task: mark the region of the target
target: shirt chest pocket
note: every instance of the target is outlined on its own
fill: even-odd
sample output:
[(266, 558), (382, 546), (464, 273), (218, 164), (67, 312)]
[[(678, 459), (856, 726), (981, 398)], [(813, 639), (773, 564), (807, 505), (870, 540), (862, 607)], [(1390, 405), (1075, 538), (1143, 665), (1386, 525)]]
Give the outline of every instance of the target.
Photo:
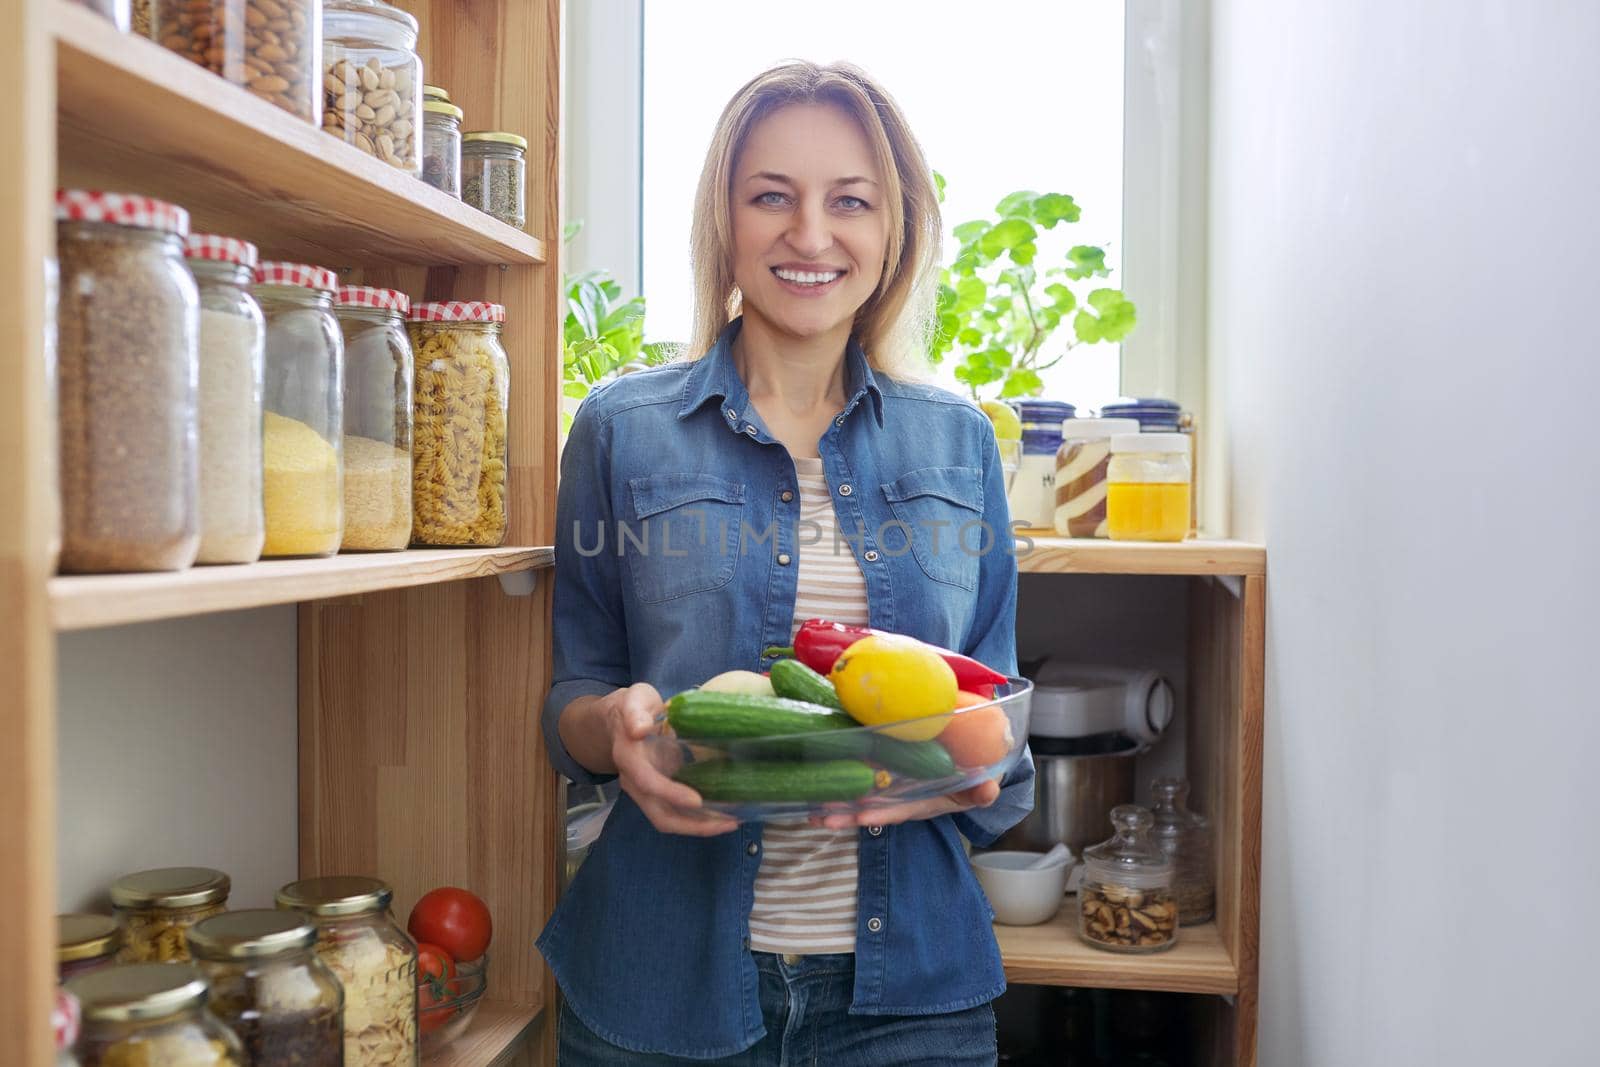
[[(983, 527), (982, 472), (975, 467), (921, 467), (881, 487), (896, 520), (903, 525), (898, 532), (909, 540), (914, 557), (928, 578), (970, 590), (976, 588), (981, 553), (993, 549), (993, 535)], [(886, 547), (898, 540), (886, 531), (884, 541)]]
[(745, 486), (710, 475), (679, 473), (649, 475), (628, 480), (632, 509), (631, 521), (618, 531), (618, 548), (626, 557), (639, 601), (656, 603), (721, 587), (731, 580), (736, 568), (739, 531), (744, 516)]

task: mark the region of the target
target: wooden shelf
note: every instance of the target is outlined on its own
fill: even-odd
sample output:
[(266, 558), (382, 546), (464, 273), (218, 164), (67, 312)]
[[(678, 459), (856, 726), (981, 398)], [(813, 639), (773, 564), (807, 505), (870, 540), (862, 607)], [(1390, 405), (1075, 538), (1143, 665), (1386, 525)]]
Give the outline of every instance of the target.
[(530, 264), (546, 261), (543, 243), (397, 170), (150, 41), (117, 32), (107, 20), (68, 0), (54, 0), (50, 14), (57, 52), (59, 184), (148, 194), (188, 207), (195, 229), (245, 237), (259, 243), (268, 257), (302, 260), (337, 269), (358, 265)]
[(1078, 936), (1074, 925), (1076, 901), (1073, 896), (1049, 924), (1020, 927), (995, 924), (994, 930), (1002, 955), (1006, 977), (1012, 983), (1232, 995), (1239, 991), (1238, 973), (1222, 943), (1215, 922), (1181, 930), (1177, 946), (1167, 951), (1143, 956), (1114, 953), (1089, 947)]
[(68, 631), (342, 596), (539, 569), (552, 565), (555, 551), (548, 547), (506, 547), (491, 549), (414, 549), (400, 552), (340, 555), (321, 559), (265, 561), (246, 565), (198, 567), (175, 573), (64, 576), (51, 579), (49, 587), (51, 613), (56, 631)]
[(537, 1006), (485, 1000), (480, 1006), (467, 1032), (437, 1054), (423, 1060), (425, 1067), (492, 1067), (509, 1061), (529, 1039), (541, 1010)]
[(1263, 545), (1232, 540), (1193, 540), (1176, 543), (1137, 542), (1066, 538), (1020, 530), (1017, 537), (1027, 536), (1034, 542), (1031, 550), (1019, 545), (1017, 561), (1021, 573), (1049, 573), (1194, 576), (1211, 575), (1247, 576), (1265, 574), (1266, 551)]

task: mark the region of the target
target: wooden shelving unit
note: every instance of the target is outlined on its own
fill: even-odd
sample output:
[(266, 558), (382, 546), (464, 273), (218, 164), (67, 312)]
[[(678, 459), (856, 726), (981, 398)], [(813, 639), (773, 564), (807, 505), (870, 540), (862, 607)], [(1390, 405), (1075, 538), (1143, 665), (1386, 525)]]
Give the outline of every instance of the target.
[[(375, 160), (151, 43), (123, 34), (70, 0), (18, 0), (0, 47), (0, 83), (12, 104), (1, 119), (0, 214), (8, 239), (0, 257), (0, 365), (9, 385), (0, 395), (0, 601), (0, 709), (9, 743), (0, 748), (0, 844), (10, 859), (0, 873), (0, 936), (9, 960), (0, 977), (0, 1064), (45, 1067), (55, 1062), (47, 1016), (55, 978), (56, 840), (73, 829), (56, 825), (55, 662), (59, 632), (284, 603), (298, 603), (299, 867), (284, 878), (362, 871), (389, 879), (402, 917), (422, 890), (441, 884), (467, 885), (486, 899), (495, 917), (496, 944), (486, 1001), (466, 1035), (432, 1063), (458, 1067), (552, 1063), (554, 985), (531, 944), (556, 900), (561, 839), (556, 783), (530, 710), (548, 686), (549, 584), (536, 577), (552, 560), (553, 537), (563, 299), (559, 267), (560, 0), (392, 0), (417, 16), (427, 81), (447, 86), (475, 127), (514, 130), (529, 137), (527, 232), (504, 225)], [(195, 229), (249, 238), (269, 257), (334, 267), (346, 282), (395, 285), (418, 299), (485, 299), (506, 305), (511, 381), (507, 549), (425, 550), (199, 569), (179, 574), (52, 577), (47, 571), (48, 476), (43, 262), (53, 254), (53, 196), (58, 185), (158, 195), (189, 208)], [(447, 739), (425, 756), (400, 742), (407, 736)]]
[(1265, 573), (1265, 550), (1262, 545), (1230, 540), (1191, 540), (1177, 543), (1129, 542), (1062, 537), (1023, 530), (1019, 535), (1030, 538), (1032, 545), (1019, 545), (1017, 560), (1021, 573), (1199, 576), (1258, 576)]
[(1091, 948), (1080, 939), (1075, 929), (1074, 899), (1069, 899), (1056, 917), (1048, 923), (1031, 927), (994, 926), (1008, 981), (1016, 983), (1231, 995), (1239, 991), (1238, 975), (1214, 922), (1181, 931), (1178, 944), (1168, 951), (1147, 955), (1122, 955)]

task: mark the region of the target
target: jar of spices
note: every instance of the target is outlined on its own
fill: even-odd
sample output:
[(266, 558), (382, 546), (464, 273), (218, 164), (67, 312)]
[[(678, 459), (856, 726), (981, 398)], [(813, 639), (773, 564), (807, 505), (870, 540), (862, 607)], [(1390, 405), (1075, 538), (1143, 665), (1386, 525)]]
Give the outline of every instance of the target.
[(262, 503), (261, 405), (265, 329), (262, 311), (250, 291), (257, 260), (256, 246), (236, 238), (207, 234), (190, 234), (185, 248), (198, 287), (200, 302), (199, 362), (200, 544), (197, 562), (205, 564), (249, 563), (259, 558), (265, 536)]
[(1110, 457), (1110, 439), (1116, 434), (1139, 432), (1139, 423), (1132, 419), (1110, 418), (1071, 418), (1062, 424), (1062, 442), (1055, 457), (1054, 500), (1054, 528), (1058, 534), (1071, 537), (1108, 537), (1106, 518), (1107, 473)]
[(209, 990), (205, 979), (191, 963), (143, 963), (118, 965), (72, 979), (65, 987), (81, 1003), (81, 1033), (73, 1050), (84, 1067), (250, 1067), (237, 1036), (208, 1009)]
[(111, 885), (110, 894), (114, 912), (123, 932), (122, 962), (156, 962), (185, 961), (190, 959), (184, 933), (194, 924), (223, 911), (231, 889), (231, 881), (225, 873), (207, 868), (179, 867), (148, 870), (124, 876)]
[(1174, 777), (1161, 777), (1152, 782), (1153, 806), (1153, 838), (1174, 865), (1174, 889), (1181, 926), (1194, 926), (1213, 919), (1215, 910), (1215, 884), (1211, 831), (1207, 821), (1186, 806), (1190, 788), (1186, 780)]
[(526, 220), (526, 165), (527, 139), (516, 134), (496, 131), (479, 131), (462, 134), (462, 199), (472, 206), (518, 229), (524, 228)]
[(422, 177), (425, 182), (456, 198), (461, 198), (461, 122), (464, 114), (460, 108), (445, 102), (428, 101), (423, 104), (424, 125)]
[(415, 351), (413, 475), (414, 543), (438, 546), (498, 546), (507, 533), (507, 415), (510, 365), (500, 339), (504, 307), (479, 301), (413, 304), (409, 326)]
[(306, 915), (295, 911), (267, 909), (228, 912), (191, 927), (188, 936), (192, 956), (210, 986), (210, 1010), (240, 1038), (250, 1064), (261, 1067), (340, 1067), (344, 1064), (343, 1021), (344, 993), (338, 979), (312, 950), (318, 933)]
[(1017, 473), (1008, 495), (1011, 518), (1029, 528), (1049, 531), (1053, 529), (1055, 505), (1055, 458), (1061, 443), (1063, 422), (1074, 417), (1075, 409), (1071, 403), (1025, 398), (1017, 404), (1022, 430), (1022, 454)]
[(109, 916), (93, 914), (63, 914), (57, 916), (58, 938), (57, 957), (59, 982), (115, 963), (123, 942), (122, 931), (116, 919)]
[(315, 121), (320, 74), (317, 64), (321, 50), (322, 0), (233, 0), (227, 3), (210, 3), (193, 0), (155, 0), (151, 34), (161, 45), (306, 121)]
[(79, 4), (107, 18), (120, 32), (129, 32), (131, 19), (131, 10), (129, 0), (75, 0)]
[(1171, 948), (1176, 942), (1180, 920), (1173, 892), (1174, 867), (1149, 835), (1153, 822), (1151, 812), (1139, 806), (1126, 804), (1113, 807), (1110, 818), (1116, 832), (1111, 839), (1083, 850), (1084, 873), (1078, 896), (1080, 937), (1094, 947), (1126, 953), (1147, 953)]
[(1183, 541), (1190, 529), (1191, 485), (1188, 436), (1180, 433), (1118, 434), (1111, 439), (1111, 458), (1108, 468), (1107, 522), (1110, 539), (1173, 542)]
[(277, 894), (278, 907), (308, 913), (318, 932), (315, 952), (336, 975), (344, 988), (344, 1062), (369, 1067), (415, 1067), (421, 1061), (417, 1034), (417, 948), (391, 914), (392, 889), (380, 880), (362, 877), (325, 877), (304, 880), (284, 886)]
[(421, 112), (422, 64), (417, 52), (418, 22), (412, 15), (379, 0), (325, 0), (322, 84), (322, 123), (324, 130), (403, 171), (415, 175), (420, 172), (419, 121)]
[(189, 216), (181, 207), (146, 197), (64, 189), (57, 194), (56, 209), (61, 296), (58, 312), (59, 464), (63, 530), (61, 568), (65, 571), (96, 572), (181, 570), (192, 564), (198, 547), (197, 362), (198, 302), (195, 282), (182, 257)]
[(412, 528), (412, 419), (413, 353), (404, 320), (410, 309), (409, 297), (400, 291), (347, 285), (338, 291), (337, 314), (345, 346), (345, 408), (343, 456), (344, 530), (341, 546), (343, 550), (396, 550), (408, 547)]
[(254, 291), (266, 319), (263, 433), (263, 485), (265, 528), (264, 557), (319, 556), (336, 553), (342, 539), (343, 340), (331, 306), (338, 284), (333, 270), (302, 264), (264, 261), (257, 267)]

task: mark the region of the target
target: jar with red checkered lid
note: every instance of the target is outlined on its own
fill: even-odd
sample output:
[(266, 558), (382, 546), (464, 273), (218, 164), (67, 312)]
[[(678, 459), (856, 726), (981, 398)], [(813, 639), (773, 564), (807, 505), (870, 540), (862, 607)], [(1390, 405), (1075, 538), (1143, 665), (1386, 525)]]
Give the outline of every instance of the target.
[(190, 234), (185, 250), (200, 293), (199, 431), (201, 540), (197, 562), (204, 564), (247, 563), (259, 558), (265, 535), (262, 496), (262, 392), (265, 328), (262, 310), (250, 291), (257, 259), (256, 246), (236, 238), (210, 234)]
[(198, 304), (196, 285), (182, 255), (189, 217), (181, 207), (147, 197), (61, 189), (56, 202), (60, 294), (58, 314), (59, 476), (62, 501), (61, 570), (83, 572), (183, 570), (193, 562), (198, 547), (197, 360)]
[(270, 261), (257, 266), (253, 291), (265, 315), (266, 335), (263, 410), (263, 495), (266, 531), (264, 557), (305, 557), (330, 555), (338, 550), (343, 533), (342, 474), (344, 344), (332, 307), (338, 279), (332, 270), (307, 264)]
[(507, 413), (510, 365), (500, 338), (505, 308), (493, 303), (453, 301), (413, 305), (409, 323), (415, 354), (413, 474), (414, 544), (445, 546), (498, 546), (507, 533)]
[(412, 414), (413, 354), (404, 319), (410, 308), (409, 297), (399, 291), (361, 286), (344, 286), (338, 291), (336, 311), (345, 345), (344, 530), (341, 550), (398, 550), (409, 545), (412, 528)]

